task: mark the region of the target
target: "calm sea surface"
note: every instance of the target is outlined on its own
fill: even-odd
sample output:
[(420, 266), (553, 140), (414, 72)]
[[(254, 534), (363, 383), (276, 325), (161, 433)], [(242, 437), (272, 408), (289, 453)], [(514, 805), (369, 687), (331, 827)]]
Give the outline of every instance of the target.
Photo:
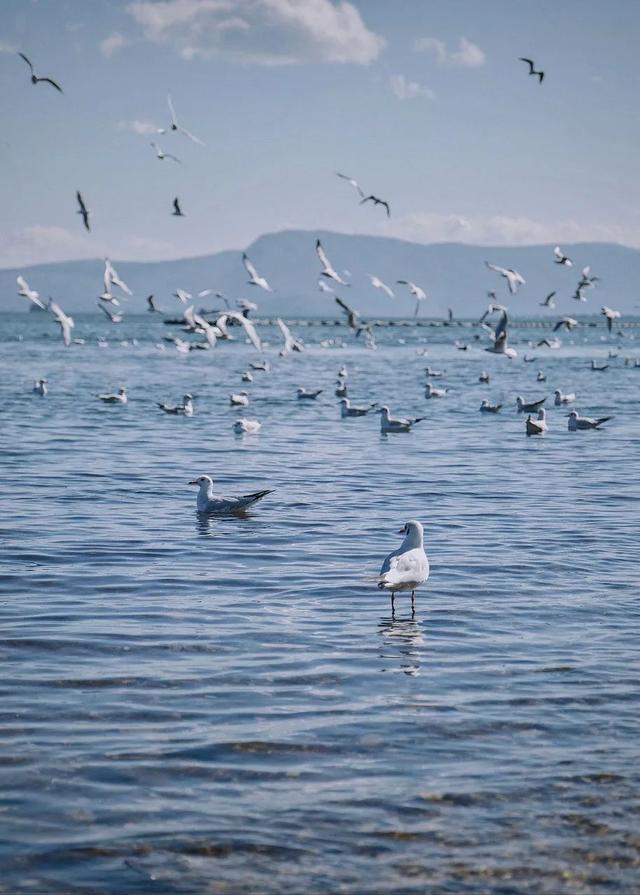
[[(87, 341), (65, 350), (51, 317), (0, 315), (1, 683), (1, 892), (139, 895), (150, 893), (376, 893), (464, 895), (527, 893), (630, 893), (640, 891), (640, 696), (638, 584), (640, 497), (640, 370), (624, 364), (624, 357), (640, 357), (640, 339), (605, 339), (602, 324), (568, 333), (559, 351), (527, 346), (541, 331), (512, 329), (517, 361), (452, 347), (453, 338), (473, 340), (473, 331), (455, 328), (390, 328), (380, 332), (378, 351), (367, 351), (341, 328), (296, 327), (308, 351), (280, 360), (276, 330), (263, 328), (273, 369), (244, 386), (239, 375), (258, 354), (240, 340), (186, 356), (156, 347), (170, 328), (152, 315), (129, 317), (118, 327), (92, 315), (77, 315), (74, 335)], [(388, 600), (371, 579), (410, 517), (423, 521), (432, 577), (418, 595), (415, 619), (401, 594), (392, 619)], [(555, 387), (576, 392), (581, 413), (615, 417), (601, 432), (567, 433), (566, 412), (549, 406), (547, 437), (527, 439), (513, 401), (551, 395)], [(353, 400), (387, 402), (394, 412), (427, 416), (411, 434), (381, 437), (378, 416), (341, 421), (333, 392), (336, 372), (345, 363)], [(198, 520), (190, 479), (207, 472), (227, 494), (275, 488), (247, 517)], [(252, 399), (245, 415), (263, 423), (259, 436), (234, 436), (228, 394), (245, 386)], [(423, 396), (424, 364), (446, 369), (447, 398), (428, 401)], [(186, 390), (196, 396), (193, 419), (167, 417), (154, 402), (179, 400)], [(129, 406), (103, 406), (94, 395), (125, 385)], [(504, 403), (502, 414), (487, 419), (477, 411), (483, 396)], [(325, 389), (318, 402), (296, 402), (296, 386)], [(602, 361), (620, 344), (605, 373), (590, 372), (591, 357)], [(34, 378), (49, 378), (47, 398), (30, 394)], [(489, 387), (476, 382), (482, 368), (494, 376)]]

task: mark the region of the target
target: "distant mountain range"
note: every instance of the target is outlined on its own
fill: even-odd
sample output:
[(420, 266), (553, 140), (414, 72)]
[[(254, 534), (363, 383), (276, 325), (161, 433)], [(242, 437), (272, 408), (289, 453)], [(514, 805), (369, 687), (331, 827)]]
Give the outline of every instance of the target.
[[(259, 316), (340, 316), (332, 294), (319, 291), (317, 283), (321, 267), (315, 252), (315, 239), (320, 238), (333, 265), (352, 285), (346, 288), (327, 281), (345, 301), (359, 309), (364, 316), (411, 317), (415, 304), (404, 286), (395, 284), (398, 279), (412, 280), (426, 290), (428, 297), (421, 305), (420, 316), (443, 317), (450, 306), (456, 316), (476, 316), (488, 305), (487, 290), (496, 291), (497, 301), (508, 305), (512, 316), (598, 313), (603, 303), (626, 314), (640, 314), (640, 251), (619, 245), (603, 243), (564, 244), (561, 249), (575, 261), (572, 269), (554, 263), (553, 245), (510, 247), (482, 247), (459, 244), (419, 244), (383, 237), (296, 230), (263, 235), (246, 249), (251, 259), (275, 291), (270, 293), (248, 285), (240, 251), (225, 251), (209, 256), (157, 262), (122, 262), (112, 259), (135, 296), (122, 302), (124, 312), (144, 312), (147, 294), (154, 293), (157, 305), (169, 314), (177, 314), (182, 306), (171, 294), (177, 287), (195, 293), (208, 288), (224, 293), (230, 299), (249, 298), (259, 303)], [(21, 273), (44, 298), (51, 295), (68, 311), (93, 311), (102, 287), (103, 261), (95, 259), (0, 270), (0, 310), (28, 310), (28, 301), (16, 295), (16, 276)], [(521, 272), (527, 281), (516, 297), (509, 294), (505, 280), (485, 267), (484, 260)], [(587, 304), (571, 299), (583, 267), (587, 265), (600, 280), (595, 289), (586, 290)], [(377, 275), (396, 292), (393, 299), (372, 287), (367, 274)], [(537, 304), (555, 289), (557, 312), (546, 311)], [(195, 300), (196, 307), (216, 307), (221, 304), (212, 296)]]

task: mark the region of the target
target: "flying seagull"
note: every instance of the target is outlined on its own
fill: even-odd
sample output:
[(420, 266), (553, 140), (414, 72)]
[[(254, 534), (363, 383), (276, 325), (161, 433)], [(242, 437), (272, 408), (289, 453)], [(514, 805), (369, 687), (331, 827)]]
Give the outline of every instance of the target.
[(613, 321), (621, 317), (621, 312), (617, 310), (612, 309), (604, 305), (601, 309), (601, 314), (606, 317), (606, 322), (609, 333), (611, 333), (612, 329)]
[(372, 194), (368, 196), (363, 198), (362, 198), (359, 204), (361, 205), (371, 201), (376, 205), (380, 205), (386, 208), (387, 216), (390, 219), (390, 207), (388, 202), (379, 198)]
[(36, 306), (44, 310), (46, 307), (40, 298), (38, 292), (31, 289), (25, 279), (20, 274), (17, 278), (17, 283), (19, 287), (18, 294), (26, 298)]
[(177, 118), (170, 93), (168, 93), (167, 98), (168, 105), (171, 117), (171, 124), (168, 129), (166, 128), (158, 129), (158, 133), (165, 133), (169, 130), (176, 132), (179, 132), (186, 136), (195, 143), (201, 145), (205, 145), (204, 142), (188, 131), (178, 123)]
[(508, 347), (508, 333), (507, 329), (508, 323), (507, 310), (503, 310), (500, 318), (496, 326), (494, 337), (494, 345), (484, 350), (489, 352), (504, 355), (511, 359), (517, 356), (515, 349)]
[(179, 198), (175, 197), (173, 201), (173, 209), (172, 216), (185, 216), (184, 212), (181, 209), (179, 202)]
[(80, 214), (82, 217), (84, 225), (87, 231), (90, 232), (90, 223), (89, 225), (90, 210), (86, 206), (81, 194), (78, 190), (76, 193), (77, 200), (79, 207), (78, 211), (76, 213)]
[(355, 179), (343, 174), (336, 172), (336, 176), (344, 180), (356, 189), (361, 198), (364, 199), (364, 193), (359, 184)]
[(166, 158), (171, 159), (178, 163), (182, 164), (181, 160), (172, 154), (166, 153), (153, 141), (150, 144), (154, 149), (159, 160), (163, 160)]
[(118, 299), (111, 294), (111, 286), (115, 284), (124, 294), (131, 296), (132, 292), (124, 281), (120, 279), (118, 274), (108, 258), (105, 258), (104, 284), (105, 290), (99, 297), (104, 301), (112, 303), (117, 306), (119, 303)]
[(343, 280), (333, 267), (327, 256), (320, 239), (316, 239), (316, 252), (320, 261), (323, 266), (323, 270), (321, 271), (321, 275), (327, 278), (332, 279), (344, 286), (349, 286), (350, 284)]
[(377, 289), (380, 289), (386, 293), (390, 298), (394, 298), (394, 294), (390, 287), (386, 285), (383, 281), (376, 276), (368, 274), (372, 286)]
[(21, 51), (17, 54), (26, 62), (30, 69), (31, 73), (31, 82), (35, 85), (40, 82), (48, 83), (61, 93), (63, 93), (63, 91), (59, 84), (49, 77), (41, 77), (36, 75), (32, 64), (28, 58)]
[(399, 284), (408, 285), (410, 294), (416, 298), (416, 305), (414, 313), (414, 316), (417, 316), (419, 308), (420, 301), (425, 300), (427, 296), (424, 290), (411, 281), (401, 280), (395, 281)]
[(551, 309), (555, 309), (555, 302), (552, 300), (556, 293), (555, 290), (547, 295), (544, 301), (539, 303), (539, 306), (545, 307)]
[(526, 282), (524, 278), (516, 271), (512, 269), (505, 269), (501, 267), (485, 261), (486, 266), (490, 269), (498, 273), (503, 277), (507, 279), (509, 289), (512, 294), (516, 294), (520, 285), (524, 285)]
[(555, 263), (568, 267), (573, 267), (573, 262), (567, 255), (563, 253), (560, 247), (556, 245), (554, 249)]
[(556, 332), (564, 327), (567, 331), (571, 331), (574, 327), (578, 325), (578, 321), (573, 318), (565, 316), (556, 323), (553, 328), (553, 332)]
[(529, 65), (529, 70), (528, 74), (536, 76), (539, 78), (539, 83), (541, 84), (544, 78), (544, 71), (536, 71), (534, 62), (530, 59), (523, 57), (519, 57), (519, 61), (522, 61)]
[(59, 305), (50, 298), (48, 305), (48, 309), (52, 314), (60, 326), (63, 341), (66, 347), (69, 347), (71, 340), (71, 330), (75, 325), (73, 320), (70, 316), (66, 315)]
[(304, 349), (304, 345), (292, 335), (288, 326), (283, 322), (281, 318), (277, 318), (276, 322), (282, 334), (284, 342), (283, 347), (279, 353), (281, 357), (285, 357), (291, 352), (302, 352)]
[(121, 322), (124, 316), (120, 313), (113, 313), (103, 304), (98, 301), (97, 305), (113, 324), (116, 324)]
[(257, 286), (269, 292), (273, 291), (266, 279), (260, 276), (252, 262), (250, 260), (246, 253), (243, 253), (242, 262), (250, 277), (248, 282), (250, 285)]
[(148, 307), (147, 310), (154, 313), (157, 312), (161, 312), (155, 307), (154, 300), (154, 294), (150, 294), (146, 299)]

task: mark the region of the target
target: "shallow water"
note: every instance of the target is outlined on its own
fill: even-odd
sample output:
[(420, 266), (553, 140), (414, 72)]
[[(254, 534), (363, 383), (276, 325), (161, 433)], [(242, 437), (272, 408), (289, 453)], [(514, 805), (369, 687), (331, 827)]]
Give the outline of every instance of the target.
[[(238, 378), (256, 352), (239, 342), (185, 356), (155, 347), (167, 330), (156, 318), (131, 317), (111, 329), (96, 316), (77, 317), (75, 335), (88, 341), (65, 350), (49, 317), (1, 315), (0, 398), (2, 429), (1, 696), (2, 892), (87, 893), (471, 893), (637, 893), (640, 883), (638, 724), (638, 471), (640, 371), (622, 363), (640, 352), (630, 329), (605, 374), (587, 369), (612, 347), (600, 326), (571, 333), (560, 352), (528, 347), (535, 330), (513, 330), (517, 361), (451, 347), (453, 337), (473, 339), (470, 330), (391, 328), (381, 333), (379, 350), (369, 352), (335, 327), (297, 329), (310, 346), (304, 354), (278, 359), (275, 331), (268, 332), (273, 370), (245, 386)], [(396, 616), (372, 579), (408, 517), (423, 520), (432, 575), (411, 618), (407, 597), (398, 596)], [(577, 392), (582, 413), (615, 416), (602, 432), (567, 433), (566, 412), (550, 407), (548, 436), (528, 440), (513, 400), (551, 395), (554, 387)], [(380, 436), (378, 416), (342, 421), (333, 394), (335, 373), (346, 362), (352, 399), (387, 401), (394, 411), (428, 417), (410, 435)], [(206, 471), (229, 493), (275, 488), (246, 518), (197, 519), (191, 478)], [(252, 397), (245, 415), (263, 422), (259, 436), (234, 436), (227, 394), (244, 386)], [(425, 401), (422, 387), (425, 362), (446, 369), (447, 398)], [(153, 403), (179, 400), (185, 390), (196, 395), (194, 418), (168, 418)], [(130, 392), (128, 407), (102, 406), (93, 395), (124, 384)], [(500, 416), (486, 418), (477, 412), (482, 397), (505, 402)], [(296, 402), (297, 385), (326, 389), (318, 402)], [(29, 392), (37, 376), (49, 378), (51, 393), (43, 399)], [(345, 339), (348, 347), (320, 347), (321, 339)], [(490, 387), (476, 383), (483, 367), (494, 375)], [(97, 334), (109, 337), (109, 348), (96, 346)]]

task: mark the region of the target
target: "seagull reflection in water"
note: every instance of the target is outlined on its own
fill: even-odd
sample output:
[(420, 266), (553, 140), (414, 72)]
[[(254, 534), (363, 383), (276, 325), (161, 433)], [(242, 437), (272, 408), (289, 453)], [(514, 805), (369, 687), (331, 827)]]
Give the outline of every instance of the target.
[(400, 672), (412, 676), (417, 676), (420, 672), (422, 650), (426, 643), (426, 639), (416, 619), (414, 611), (410, 617), (399, 618), (394, 615), (390, 618), (381, 618), (378, 627), (382, 640), (382, 650), (379, 655), (383, 660), (392, 660), (392, 663), (382, 669), (383, 671)]

